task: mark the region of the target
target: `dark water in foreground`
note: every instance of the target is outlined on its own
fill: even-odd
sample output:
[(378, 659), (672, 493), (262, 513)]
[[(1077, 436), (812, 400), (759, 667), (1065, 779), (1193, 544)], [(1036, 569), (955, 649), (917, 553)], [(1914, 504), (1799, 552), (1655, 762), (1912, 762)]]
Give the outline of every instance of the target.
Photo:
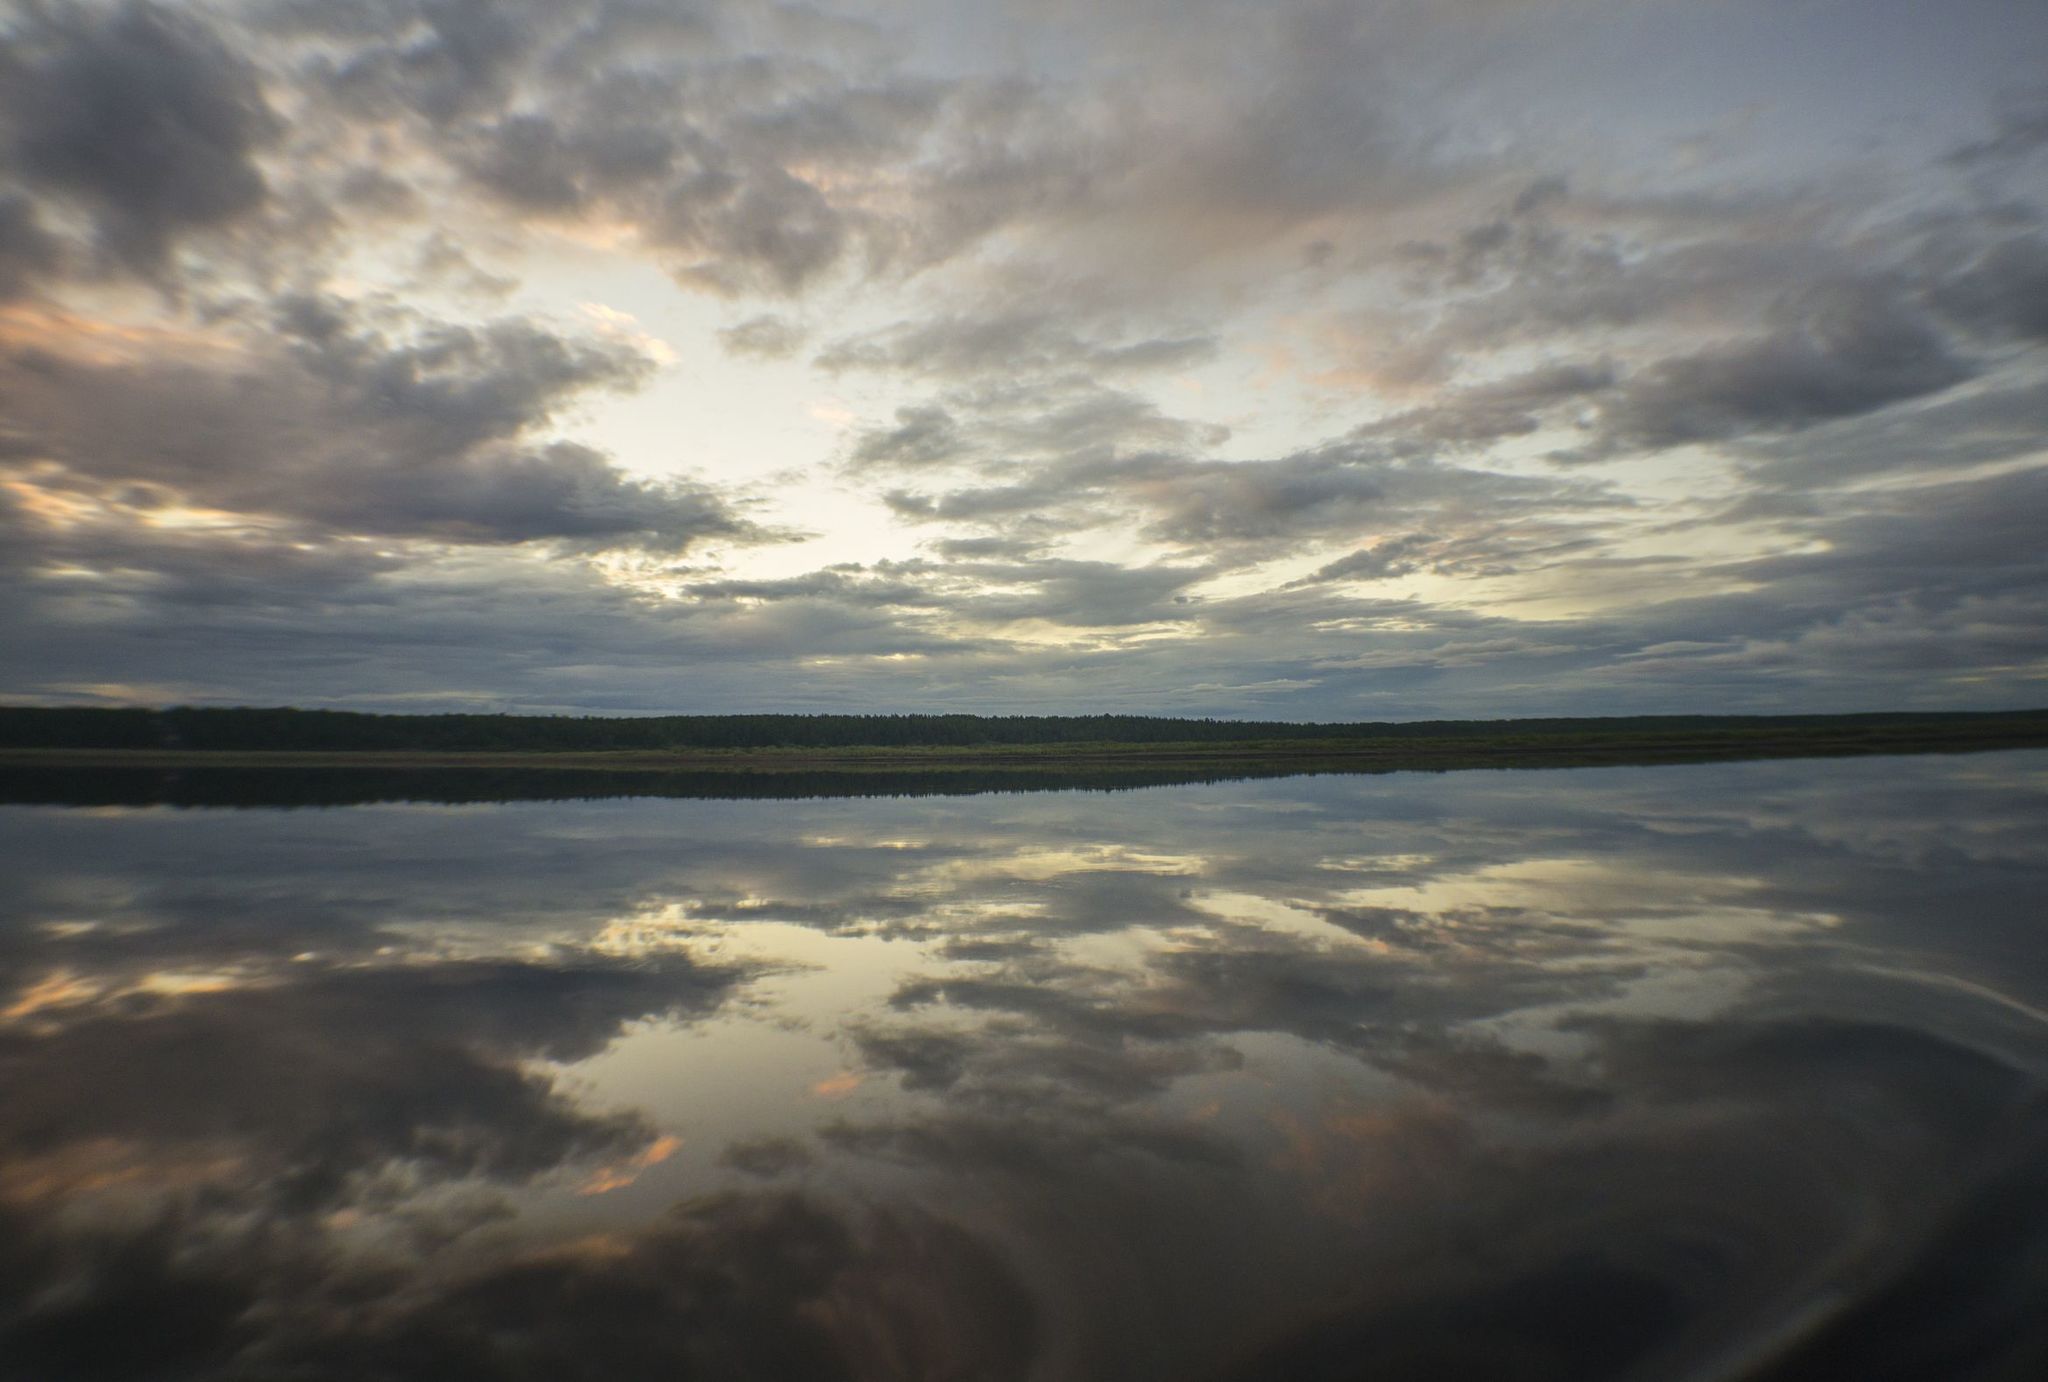
[(0, 1378), (1137, 1379), (2039, 1378), (2048, 1360), (2048, 753), (1961, 757), (1260, 781), (1093, 793), (796, 801), (655, 800), (267, 810), (12, 806), (0, 818)]

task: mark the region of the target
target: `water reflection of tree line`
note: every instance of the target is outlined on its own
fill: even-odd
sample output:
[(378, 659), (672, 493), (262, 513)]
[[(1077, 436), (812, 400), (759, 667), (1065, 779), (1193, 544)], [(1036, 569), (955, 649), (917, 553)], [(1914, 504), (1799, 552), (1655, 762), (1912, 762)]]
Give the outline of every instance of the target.
[(928, 767), (863, 767), (857, 758), (840, 765), (760, 761), (729, 770), (670, 771), (654, 765), (616, 768), (506, 764), (437, 765), (298, 763), (144, 763), (66, 762), (61, 758), (0, 760), (0, 804), (69, 806), (308, 807), (404, 802), (448, 804), (622, 798), (777, 800), (973, 795), (1009, 792), (1108, 791), (1305, 776), (1637, 766), (1924, 753), (1962, 753), (2041, 745), (2048, 737), (2048, 719), (2014, 716), (2015, 723), (1933, 732), (1860, 731), (1811, 739), (1761, 739), (1746, 735), (1651, 741), (1521, 742), (1462, 746), (1412, 744), (1377, 758), (1368, 754), (1274, 755), (1217, 751), (1127, 763), (1023, 758), (997, 763), (939, 761)]
[(16, 766), (0, 769), (0, 804), (69, 806), (150, 805), (263, 808), (336, 806), (390, 802), (454, 804), (503, 801), (583, 800), (636, 797), (725, 800), (896, 797), (1071, 790), (1105, 791), (1295, 775), (1299, 768), (1215, 772), (1148, 769), (879, 772), (838, 771), (677, 773), (572, 769), (421, 768), (87, 768)]

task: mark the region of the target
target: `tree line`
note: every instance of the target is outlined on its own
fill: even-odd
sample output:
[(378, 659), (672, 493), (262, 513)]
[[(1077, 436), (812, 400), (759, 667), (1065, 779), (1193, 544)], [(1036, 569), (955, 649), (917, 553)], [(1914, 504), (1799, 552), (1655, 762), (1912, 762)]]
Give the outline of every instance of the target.
[(1938, 712), (1789, 716), (1658, 716), (1373, 722), (1252, 721), (1128, 715), (988, 716), (957, 714), (803, 714), (612, 716), (548, 716), (467, 713), (407, 714), (249, 707), (99, 708), (0, 706), (0, 748), (173, 749), (224, 751), (580, 752), (787, 748), (792, 749), (955, 747), (1105, 744), (1212, 744), (1339, 740), (1468, 739), (1509, 740), (1715, 732), (1882, 729), (2041, 718), (2043, 712), (1943, 713)]

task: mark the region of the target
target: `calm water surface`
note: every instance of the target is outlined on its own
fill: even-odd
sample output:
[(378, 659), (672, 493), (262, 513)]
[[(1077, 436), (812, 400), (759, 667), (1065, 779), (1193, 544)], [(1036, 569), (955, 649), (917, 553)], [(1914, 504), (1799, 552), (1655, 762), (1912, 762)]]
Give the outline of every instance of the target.
[(631, 800), (277, 810), (0, 806), (0, 1378), (987, 1379), (2037, 1378), (2048, 1361), (2048, 754), (1597, 770), (1305, 778), (1128, 791), (802, 801)]

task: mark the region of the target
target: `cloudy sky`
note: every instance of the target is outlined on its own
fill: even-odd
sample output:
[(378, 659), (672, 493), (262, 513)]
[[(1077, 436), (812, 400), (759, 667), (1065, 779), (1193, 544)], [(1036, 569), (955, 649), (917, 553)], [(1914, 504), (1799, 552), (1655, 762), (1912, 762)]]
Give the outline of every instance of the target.
[(878, 0), (857, 8), (693, 0), (230, 0), (175, 4), (6, 1), (0, 44), (0, 696), (34, 701), (302, 703), (391, 709), (1140, 711), (1296, 718), (2025, 706), (2048, 702), (2048, 8), (2025, 0), (1119, 0)]

